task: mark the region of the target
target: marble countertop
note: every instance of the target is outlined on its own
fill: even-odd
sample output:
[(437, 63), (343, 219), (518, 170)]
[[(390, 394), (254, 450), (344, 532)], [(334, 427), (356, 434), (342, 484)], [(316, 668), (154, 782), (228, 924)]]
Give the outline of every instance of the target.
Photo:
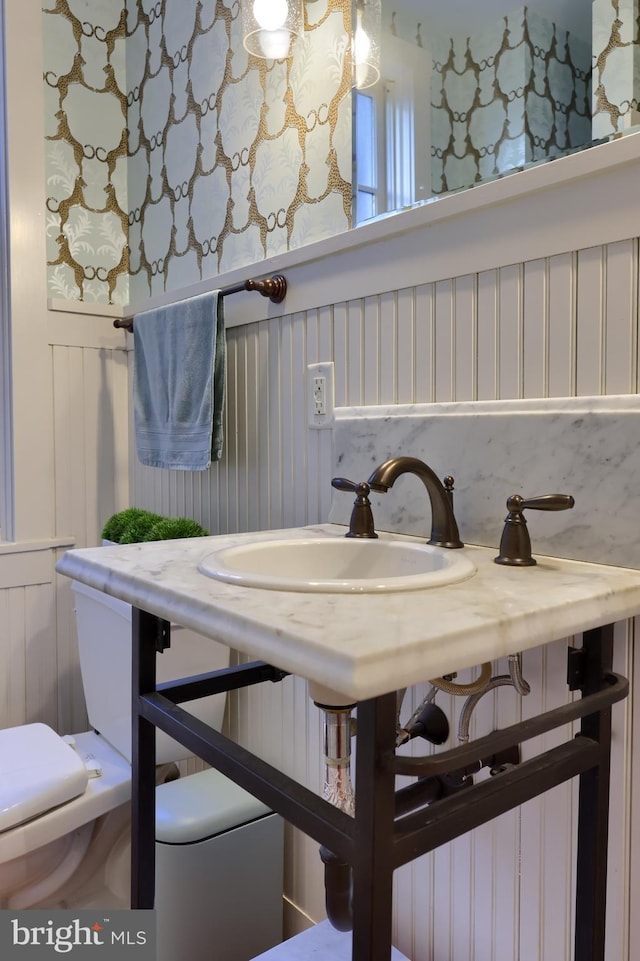
[[(533, 568), (509, 568), (492, 563), (497, 550), (466, 545), (463, 549), (476, 566), (476, 574), (464, 581), (439, 588), (380, 594), (299, 593), (258, 589), (224, 583), (199, 573), (197, 563), (216, 549), (255, 540), (311, 536), (343, 537), (345, 528), (331, 524), (292, 529), (67, 551), (56, 565), (61, 573), (143, 609), (208, 636), (356, 701), (365, 699), (530, 648), (640, 613), (640, 571), (535, 555), (538, 562)], [(416, 541), (420, 538), (397, 535), (380, 535)]]

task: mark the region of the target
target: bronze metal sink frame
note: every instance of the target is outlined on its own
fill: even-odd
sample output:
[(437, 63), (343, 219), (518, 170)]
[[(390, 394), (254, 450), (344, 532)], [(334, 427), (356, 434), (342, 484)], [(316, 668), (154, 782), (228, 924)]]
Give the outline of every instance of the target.
[[(574, 961), (604, 961), (607, 856), (612, 705), (628, 694), (628, 680), (612, 673), (613, 625), (584, 632), (582, 648), (569, 648), (568, 684), (571, 690), (580, 690), (582, 698), (449, 751), (420, 759), (395, 756), (396, 692), (360, 702), (357, 707), (356, 812), (353, 818), (185, 711), (179, 703), (257, 683), (280, 681), (287, 674), (260, 661), (156, 686), (156, 653), (169, 645), (170, 624), (155, 615), (133, 609), (132, 908), (152, 908), (154, 903), (155, 863), (155, 727), (162, 729), (351, 866), (353, 882), (352, 958), (358, 961), (389, 961), (391, 952), (393, 870), (573, 777), (580, 777)], [(580, 732), (575, 738), (458, 793), (424, 806), (419, 780), (459, 770), (580, 718)], [(404, 788), (401, 805), (396, 801), (395, 780), (397, 773), (416, 776), (415, 806)]]

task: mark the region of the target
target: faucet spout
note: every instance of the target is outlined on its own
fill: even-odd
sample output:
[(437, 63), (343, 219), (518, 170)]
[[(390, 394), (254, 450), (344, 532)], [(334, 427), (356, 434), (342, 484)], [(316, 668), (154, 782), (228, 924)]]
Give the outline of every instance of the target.
[(464, 546), (460, 538), (458, 528), (453, 509), (451, 497), (432, 469), (424, 462), (416, 458), (403, 456), (389, 459), (377, 468), (369, 478), (368, 483), (371, 489), (378, 492), (386, 492), (402, 474), (409, 473), (414, 474), (423, 482), (429, 497), (432, 516), (432, 528), (428, 543), (436, 546), (450, 548), (459, 548)]

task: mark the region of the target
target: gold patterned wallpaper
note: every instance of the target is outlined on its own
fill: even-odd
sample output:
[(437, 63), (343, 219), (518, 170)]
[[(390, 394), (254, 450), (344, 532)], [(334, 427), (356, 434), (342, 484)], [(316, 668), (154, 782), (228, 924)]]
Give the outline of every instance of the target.
[(593, 118), (593, 137), (603, 137), (622, 132), (640, 123), (640, 0), (593, 0), (593, 93), (594, 97)]
[[(351, 226), (352, 132), (349, 38), (351, 0), (315, 0), (305, 5), (305, 29), (289, 60), (275, 63), (251, 59), (243, 49), (240, 27), (240, 0), (43, 0), (48, 286), (51, 298), (123, 304), (184, 286), (345, 231)], [(589, 74), (570, 39), (537, 20), (523, 7), (504, 22), (518, 27), (501, 49), (479, 37), (434, 56), (432, 132), (432, 183), (434, 194), (461, 187), (552, 153), (561, 153), (589, 140), (584, 94)], [(640, 0), (593, 0), (593, 139), (619, 133), (640, 122)]]
[(473, 36), (457, 35), (435, 57), (431, 91), (432, 157), (431, 161), (432, 189), (434, 194), (460, 189), (523, 167), (529, 163), (573, 151), (591, 141), (591, 49), (586, 43), (524, 6)]
[(44, 5), (47, 178), (47, 220), (49, 291), (51, 297), (122, 304), (180, 287), (341, 232), (351, 226), (351, 70), (349, 54), (350, 0), (319, 0), (305, 7), (305, 30), (287, 61), (272, 62), (249, 57), (242, 46), (239, 0), (48, 0)]

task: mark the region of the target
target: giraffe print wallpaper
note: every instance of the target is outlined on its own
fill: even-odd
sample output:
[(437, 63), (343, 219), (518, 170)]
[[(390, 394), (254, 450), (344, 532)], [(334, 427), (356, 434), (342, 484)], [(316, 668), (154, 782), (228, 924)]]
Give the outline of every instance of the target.
[(428, 48), (433, 58), (431, 132), (432, 193), (437, 194), (459, 189), (520, 169), (528, 164), (578, 150), (596, 141), (623, 133), (640, 125), (640, 0), (584, 0), (585, 20), (591, 35), (591, 44), (540, 16), (533, 6), (523, 6), (482, 32), (462, 31), (453, 37), (441, 36), (435, 23), (411, 21), (404, 10), (400, 16), (393, 0), (385, 1), (385, 28), (407, 41)]
[(305, 30), (287, 61), (272, 62), (249, 57), (242, 45), (239, 0), (50, 0), (44, 5), (47, 178), (47, 218), (49, 289), (51, 297), (107, 303), (129, 303), (210, 277), (346, 230), (351, 225), (351, 66), (349, 52), (350, 0), (319, 0), (305, 7)]
[(443, 48), (433, 51), (431, 168), (433, 193), (438, 194), (468, 186), (522, 167), (531, 162), (572, 151), (591, 141), (591, 50), (586, 44), (523, 6), (477, 36), (451, 38)]
[(593, 85), (593, 136), (599, 138), (622, 132), (640, 123), (639, 103), (640, 97), (640, 0), (594, 0), (593, 7), (594, 68)]
[(47, 185), (47, 226), (48, 286), (51, 297), (79, 300), (127, 303), (129, 294), (129, 266), (127, 184), (127, 101), (125, 68), (126, 14), (121, 0), (101, 0), (90, 7), (75, 0), (52, 0), (43, 8), (45, 48), (44, 54), (45, 130)]
[[(305, 5), (305, 29), (288, 61), (268, 62), (249, 57), (242, 46), (239, 0), (43, 0), (48, 287), (51, 298), (128, 305), (345, 231), (351, 227), (352, 153), (350, 32), (352, 0), (317, 0)], [(431, 86), (431, 161), (433, 194), (456, 190), (625, 131), (637, 123), (640, 82), (640, 0), (593, 0), (593, 49), (522, 6), (489, 31), (437, 41), (426, 24), (411, 25), (406, 39), (431, 48), (434, 64)], [(395, 12), (391, 13), (386, 27), (396, 32)]]

